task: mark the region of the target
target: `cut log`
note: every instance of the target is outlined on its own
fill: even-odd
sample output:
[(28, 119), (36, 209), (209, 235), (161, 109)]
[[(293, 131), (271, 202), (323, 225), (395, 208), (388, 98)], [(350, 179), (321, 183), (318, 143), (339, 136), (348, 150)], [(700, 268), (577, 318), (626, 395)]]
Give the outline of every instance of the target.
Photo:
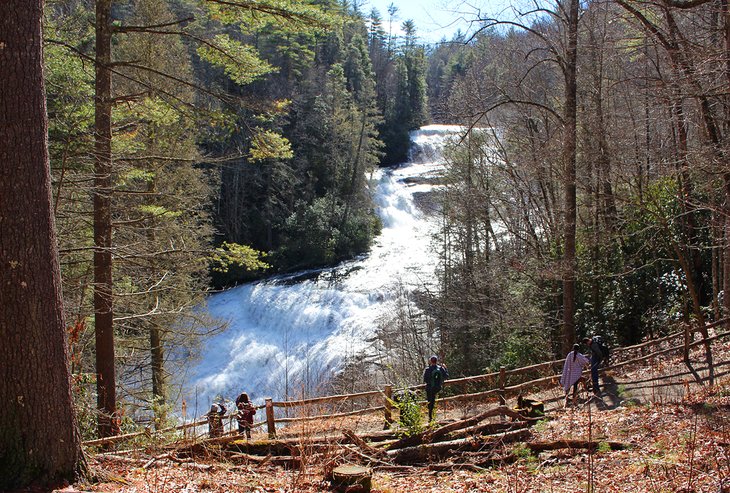
[(370, 493), (372, 485), (372, 471), (370, 468), (351, 464), (344, 464), (333, 469), (331, 474), (332, 478), (331, 481), (335, 490), (339, 492), (358, 493)]

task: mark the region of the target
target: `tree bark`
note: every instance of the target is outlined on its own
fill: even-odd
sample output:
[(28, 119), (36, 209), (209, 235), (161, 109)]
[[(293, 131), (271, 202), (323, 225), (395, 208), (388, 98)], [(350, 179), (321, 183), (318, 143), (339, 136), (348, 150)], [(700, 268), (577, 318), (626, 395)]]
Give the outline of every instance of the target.
[(111, 51), (111, 0), (96, 0), (95, 122), (94, 199), (94, 300), (97, 388), (97, 406), (99, 410), (98, 429), (100, 437), (106, 437), (119, 433), (118, 426), (113, 418), (116, 412), (116, 388), (113, 314), (112, 237), (111, 200), (112, 188), (112, 166), (111, 143), (112, 136)]
[(562, 68), (565, 80), (564, 127), (563, 159), (564, 173), (563, 179), (564, 187), (564, 219), (563, 226), (564, 244), (563, 267), (563, 327), (562, 354), (567, 354), (571, 350), (576, 338), (575, 322), (576, 300), (576, 233), (577, 211), (576, 185), (577, 117), (577, 53), (579, 10), (579, 0), (570, 0), (568, 5), (567, 34), (567, 45)]
[(0, 307), (0, 424), (0, 490), (24, 487), (35, 482), (42, 483), (72, 480), (81, 472), (83, 463), (76, 418), (73, 407), (69, 372), (57, 247), (52, 214), (42, 49), (42, 1), (6, 0), (0, 3), (0, 65), (2, 72), (0, 79), (0, 218)]

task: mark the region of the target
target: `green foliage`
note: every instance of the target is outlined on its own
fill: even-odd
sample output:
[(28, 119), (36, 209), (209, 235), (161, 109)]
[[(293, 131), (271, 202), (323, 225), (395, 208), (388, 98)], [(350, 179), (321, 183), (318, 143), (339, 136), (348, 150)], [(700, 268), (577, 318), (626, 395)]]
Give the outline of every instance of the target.
[(183, 213), (180, 211), (173, 211), (169, 210), (163, 206), (159, 205), (148, 204), (148, 205), (139, 205), (139, 211), (146, 215), (153, 216), (159, 218), (163, 217), (170, 218), (175, 218), (181, 215)]
[(409, 147), (409, 132), (423, 125), (428, 121), (427, 94), (425, 78), (426, 72), (426, 66), (425, 53), (422, 47), (410, 46), (395, 61), (396, 68), (393, 83), (395, 95), (384, 110), (385, 119), (380, 129), (385, 146), (385, 163), (392, 164), (406, 161)]
[(520, 459), (528, 460), (533, 458), (532, 452), (530, 448), (526, 444), (522, 443), (517, 443), (512, 449), (512, 454)]
[(611, 447), (609, 443), (604, 441), (600, 441), (597, 448), (597, 453), (607, 453), (611, 452)]
[(545, 334), (539, 331), (527, 329), (528, 330), (514, 330), (502, 344), (500, 350), (496, 353), (499, 355), (491, 366), (493, 370), (497, 369), (501, 366), (510, 369), (528, 366), (537, 362), (549, 359), (549, 343), (545, 338)]
[(247, 245), (224, 242), (211, 256), (211, 261), (213, 265), (212, 269), (217, 272), (226, 272), (233, 266), (241, 267), (247, 270), (262, 270), (269, 269), (271, 266), (262, 260), (266, 255), (263, 252), (257, 251)]
[(280, 0), (247, 0), (228, 4), (211, 2), (206, 4), (210, 17), (219, 22), (230, 25), (238, 25), (244, 32), (253, 33), (274, 27), (284, 32), (297, 33), (304, 31), (318, 31), (332, 26), (337, 20), (336, 13), (321, 6), (318, 2), (308, 1)]
[(249, 160), (253, 162), (260, 161), (267, 159), (291, 159), (294, 155), (291, 148), (290, 142), (284, 137), (270, 130), (266, 130), (258, 128), (253, 135), (249, 152)]
[(398, 408), (399, 412), (398, 422), (399, 426), (398, 433), (404, 436), (410, 436), (422, 433), (425, 429), (425, 420), (423, 410), (418, 401), (418, 394), (414, 392), (405, 391), (402, 396), (397, 402), (393, 401), (393, 404)]
[(278, 264), (298, 268), (305, 266), (321, 266), (328, 265), (357, 253), (366, 251), (372, 239), (380, 230), (380, 222), (376, 217), (366, 211), (354, 212), (350, 214), (346, 223), (341, 223), (345, 208), (345, 204), (330, 196), (315, 199), (311, 205), (300, 204), (300, 208), (288, 218), (283, 228), (284, 237), (290, 241), (274, 255)]
[(227, 76), (240, 85), (246, 85), (276, 70), (275, 68), (259, 58), (257, 50), (253, 47), (232, 39), (227, 35), (216, 35), (209, 45), (200, 46), (197, 51), (201, 58), (216, 66), (222, 67)]

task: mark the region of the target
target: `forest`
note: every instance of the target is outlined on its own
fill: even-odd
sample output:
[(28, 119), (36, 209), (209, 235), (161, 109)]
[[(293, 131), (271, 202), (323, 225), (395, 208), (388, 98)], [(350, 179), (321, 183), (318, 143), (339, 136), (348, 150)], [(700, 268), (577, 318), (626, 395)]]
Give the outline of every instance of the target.
[[(418, 293), (417, 304), (427, 317), (399, 318), (386, 330), (394, 340), (436, 338), (454, 376), (476, 375), (501, 366), (512, 368), (564, 356), (577, 338), (600, 333), (618, 347), (667, 334), (681, 323), (699, 328), (726, 319), (730, 304), (730, 174), (726, 136), (730, 130), (730, 14), (726, 2), (699, 0), (540, 1), (523, 10), (517, 4), (494, 19), (475, 12), (473, 31), (433, 45), (420, 42), (416, 23), (406, 18), (394, 33), (395, 4), (385, 14), (348, 0), (225, 1), (221, 0), (46, 0), (42, 14), (42, 73), (47, 121), (51, 225), (55, 229), (60, 285), (50, 282), (61, 307), (52, 317), (61, 326), (73, 400), (83, 439), (113, 435), (144, 414), (159, 427), (171, 420), (176, 392), (170, 380), (222, 326), (196, 309), (210, 292), (280, 273), (329, 266), (366, 252), (381, 229), (365, 179), (368, 171), (407, 160), (410, 132), (428, 123), (462, 124), (464, 133), (448, 148), (437, 208), (440, 226), (436, 239), (438, 291)], [(10, 169), (3, 177), (4, 215), (20, 187)], [(427, 356), (395, 344), (388, 359), (411, 359), (418, 370)], [(6, 133), (1, 155), (9, 161), (18, 154)], [(23, 38), (7, 15), (0, 28)], [(2, 326), (22, 315), (7, 309)], [(390, 378), (409, 377), (391, 364)], [(16, 295), (6, 286), (2, 304)], [(1, 107), (7, 122), (13, 105)], [(0, 19), (13, 5), (0, 7)], [(4, 238), (19, 234), (3, 228)]]

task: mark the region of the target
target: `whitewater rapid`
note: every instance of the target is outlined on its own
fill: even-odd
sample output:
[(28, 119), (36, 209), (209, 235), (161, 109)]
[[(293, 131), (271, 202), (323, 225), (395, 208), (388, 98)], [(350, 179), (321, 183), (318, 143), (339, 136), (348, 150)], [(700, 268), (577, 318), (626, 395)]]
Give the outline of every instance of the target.
[(206, 309), (211, 316), (226, 322), (227, 329), (206, 341), (200, 361), (182, 382), (187, 408), (198, 416), (206, 411), (214, 400), (222, 398), (230, 401), (244, 389), (258, 403), (268, 396), (276, 400), (314, 395), (347, 358), (367, 350), (381, 316), (395, 310), (399, 292), (435, 288), (436, 255), (432, 247), (432, 237), (436, 230), (436, 217), (417, 205), (413, 197), (430, 192), (443, 166), (441, 153), (444, 143), (460, 131), (460, 126), (430, 125), (411, 133), (412, 149), (410, 162), (394, 168), (377, 170), (371, 175), (370, 188), (384, 228), (368, 254), (329, 269), (278, 277), (237, 287), (208, 297)]

